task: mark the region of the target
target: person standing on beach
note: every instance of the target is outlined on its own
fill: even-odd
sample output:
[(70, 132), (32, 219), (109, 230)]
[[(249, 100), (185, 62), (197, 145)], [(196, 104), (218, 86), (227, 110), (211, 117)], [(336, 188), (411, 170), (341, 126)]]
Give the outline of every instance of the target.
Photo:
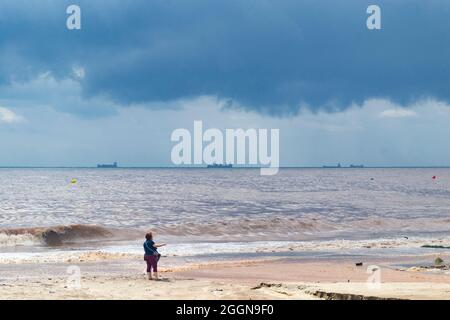
[(157, 250), (157, 248), (167, 245), (165, 244), (155, 244), (153, 240), (153, 234), (150, 232), (145, 235), (146, 240), (143, 245), (145, 253), (144, 258), (147, 264), (147, 269), (148, 279), (151, 280), (153, 279), (152, 274), (152, 269), (155, 279), (158, 280), (158, 276), (157, 265), (160, 255)]

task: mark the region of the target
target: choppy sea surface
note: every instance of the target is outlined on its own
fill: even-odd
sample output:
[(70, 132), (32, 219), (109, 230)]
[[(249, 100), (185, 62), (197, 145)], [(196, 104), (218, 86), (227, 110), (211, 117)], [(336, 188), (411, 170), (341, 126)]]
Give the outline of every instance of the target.
[(247, 254), (268, 251), (304, 251), (324, 248), (328, 250), (342, 250), (344, 242), (359, 248), (382, 248), (382, 243), (395, 247), (409, 246), (416, 241), (418, 246), (424, 242), (446, 243), (450, 228), (450, 169), (417, 168), (391, 169), (281, 169), (276, 176), (260, 176), (258, 169), (175, 169), (0, 169), (0, 257), (16, 254), (32, 254), (36, 252), (59, 252), (63, 250), (83, 250), (97, 248), (113, 251), (140, 252), (142, 239), (146, 231), (153, 230), (158, 241), (170, 242), (165, 253), (178, 255), (218, 253), (223, 255), (235, 253)]

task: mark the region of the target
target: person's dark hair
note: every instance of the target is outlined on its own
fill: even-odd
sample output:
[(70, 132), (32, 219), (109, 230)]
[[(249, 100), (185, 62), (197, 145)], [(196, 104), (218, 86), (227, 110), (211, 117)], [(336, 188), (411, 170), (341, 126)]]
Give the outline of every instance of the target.
[(153, 240), (153, 236), (152, 232), (148, 232), (145, 236), (146, 240)]

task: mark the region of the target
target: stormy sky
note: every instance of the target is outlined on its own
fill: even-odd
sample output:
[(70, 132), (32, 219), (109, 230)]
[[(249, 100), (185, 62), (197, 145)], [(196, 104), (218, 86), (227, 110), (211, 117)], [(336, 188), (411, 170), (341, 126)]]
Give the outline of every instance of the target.
[[(446, 138), (450, 133), (450, 34), (450, 2), (440, 0), (348, 1), (314, 0), (248, 0), (244, 1), (224, 0), (92, 0), (88, 1), (36, 0), (2, 0), (0, 6), (0, 166), (19, 165), (93, 165), (98, 162), (117, 162), (130, 166), (170, 165), (171, 131), (181, 127), (191, 129), (194, 120), (203, 120), (206, 126), (221, 128), (280, 128), (281, 165), (312, 166), (338, 162), (376, 165), (450, 165), (450, 149)], [(368, 30), (366, 26), (368, 4), (381, 6), (382, 30)], [(66, 9), (72, 3), (81, 7), (82, 30), (68, 30)]]

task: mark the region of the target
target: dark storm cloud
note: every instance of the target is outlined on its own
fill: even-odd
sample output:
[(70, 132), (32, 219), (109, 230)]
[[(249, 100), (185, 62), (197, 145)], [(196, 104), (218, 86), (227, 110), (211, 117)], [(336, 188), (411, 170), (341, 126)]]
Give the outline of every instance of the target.
[[(149, 0), (117, 1), (113, 0), (67, 1), (54, 0), (14, 1), (5, 0), (0, 5), (0, 84), (7, 85), (13, 81), (26, 81), (48, 70), (59, 79), (71, 77), (73, 66), (84, 66), (87, 75), (81, 81), (83, 97), (105, 96), (122, 105), (151, 103), (207, 95), (215, 95), (230, 102), (231, 106), (243, 106), (248, 109), (272, 115), (296, 114), (300, 105), (308, 106), (312, 110), (338, 111), (369, 98), (382, 97), (403, 104), (425, 97), (434, 97), (448, 102), (450, 98), (450, 2), (437, 0), (426, 1), (418, 0), (374, 1), (357, 0), (339, 1), (312, 0), (308, 1), (220, 0)], [(82, 11), (82, 31), (68, 31), (65, 26), (67, 4), (80, 4)], [(382, 31), (369, 31), (366, 27), (366, 9), (369, 4), (379, 4), (382, 9)]]

